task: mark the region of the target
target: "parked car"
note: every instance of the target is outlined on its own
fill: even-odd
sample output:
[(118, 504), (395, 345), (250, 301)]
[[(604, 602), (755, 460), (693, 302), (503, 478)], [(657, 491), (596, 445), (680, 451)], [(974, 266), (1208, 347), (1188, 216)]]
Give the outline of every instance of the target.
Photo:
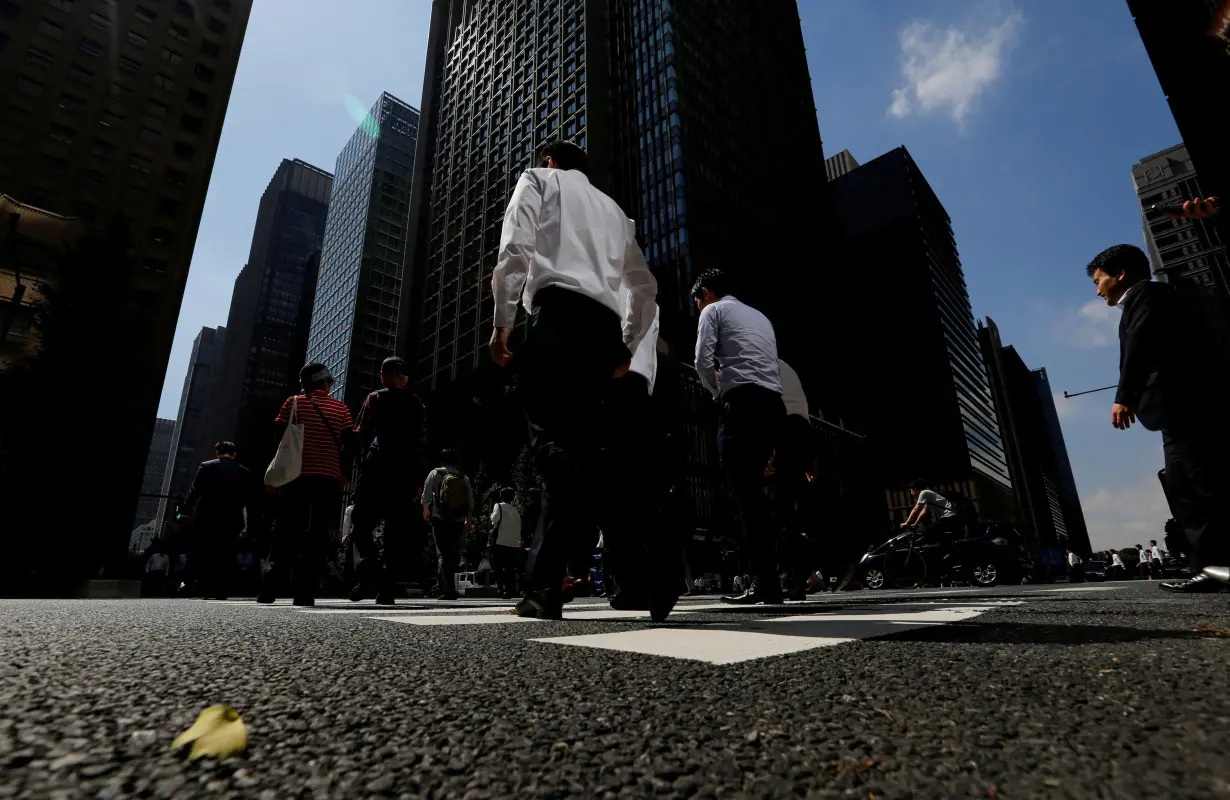
[(862, 584), (871, 590), (889, 587), (905, 588), (944, 582), (963, 582), (986, 587), (1004, 583), (1023, 583), (1032, 581), (1034, 563), (1021, 535), (1004, 522), (992, 520), (972, 524), (967, 536), (943, 540), (928, 539), (926, 532), (906, 531), (873, 548), (863, 557), (858, 574)]
[(1108, 580), (1108, 566), (1105, 561), (1095, 560), (1087, 560), (1083, 562), (1084, 577), (1087, 581), (1094, 582), (1102, 582)]

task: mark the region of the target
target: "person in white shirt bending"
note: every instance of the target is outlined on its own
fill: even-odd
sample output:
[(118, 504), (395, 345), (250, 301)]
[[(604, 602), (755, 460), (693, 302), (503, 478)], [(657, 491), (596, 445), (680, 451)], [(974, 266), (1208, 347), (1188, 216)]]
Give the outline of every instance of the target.
[(489, 544), (492, 556), (491, 560), (496, 576), (497, 586), (503, 598), (511, 598), (517, 587), (517, 577), (523, 552), (521, 521), (520, 513), (513, 504), (515, 497), (515, 490), (511, 488), (503, 488), (500, 494), (500, 501), (493, 507), (491, 515), (491, 532)]
[[(615, 202), (589, 182), (587, 153), (572, 143), (557, 141), (545, 144), (539, 152), (539, 167), (525, 171), (519, 180), (506, 211), (497, 263), (493, 271), (494, 327), (489, 345), (492, 358), (500, 365), (518, 364), (518, 389), (528, 423), (536, 464), (542, 477), (541, 512), (527, 561), (528, 592), (515, 610), (519, 616), (556, 619), (562, 616), (561, 591), (569, 555), (579, 559), (592, 544), (591, 533), (597, 529), (596, 505), (587, 498), (598, 467), (601, 401), (613, 379), (628, 373), (632, 356), (652, 325), (657, 284), (636, 241), (633, 223)], [(510, 342), (519, 304), (525, 307), (530, 317), (525, 342), (514, 355)]]

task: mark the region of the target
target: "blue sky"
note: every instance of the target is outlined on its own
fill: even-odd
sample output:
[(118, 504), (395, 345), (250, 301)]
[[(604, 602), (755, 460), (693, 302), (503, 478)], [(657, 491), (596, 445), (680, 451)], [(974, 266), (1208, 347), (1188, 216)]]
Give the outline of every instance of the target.
[[(1117, 311), (1101, 306), (1082, 268), (1096, 252), (1114, 242), (1140, 243), (1142, 235), (1130, 169), (1141, 158), (1181, 140), (1123, 0), (1001, 2), (858, 0), (800, 0), (799, 5), (826, 156), (847, 148), (862, 162), (905, 144), (951, 215), (976, 317), (992, 317), (1031, 367), (1045, 366), (1057, 393), (1112, 385), (1117, 379)], [(160, 409), (165, 418), (175, 414), (193, 338), (202, 326), (225, 324), (233, 281), (247, 256), (257, 202), (282, 157), (297, 157), (329, 170), (357, 124), (347, 107), (367, 108), (384, 89), (417, 106), (420, 100), (430, 3), (425, 0), (367, 0), (352, 4), (320, 3), (306, 16), (296, 0), (261, 0), (253, 10), (201, 225)], [(1142, 430), (1116, 431), (1110, 425), (1110, 392), (1057, 402), (1094, 546), (1125, 546), (1160, 536), (1168, 513), (1156, 477), (1161, 464), (1160, 437)], [(908, 344), (903, 342), (901, 363), (909, 364)]]

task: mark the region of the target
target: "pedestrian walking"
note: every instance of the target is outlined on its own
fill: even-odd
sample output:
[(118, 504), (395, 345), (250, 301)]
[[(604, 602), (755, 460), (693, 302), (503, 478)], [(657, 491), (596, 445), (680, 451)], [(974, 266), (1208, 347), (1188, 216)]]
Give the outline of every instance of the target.
[(446, 450), (441, 453), (440, 465), (429, 473), (421, 493), (424, 520), (430, 523), (437, 550), (437, 591), (441, 599), (452, 600), (458, 597), (454, 575), (459, 566), (462, 535), (471, 529), (474, 498), (470, 479), (459, 469), (456, 451)]
[(215, 444), (215, 459), (200, 464), (182, 507), (182, 515), (191, 521), (191, 545), (197, 582), (201, 596), (207, 598), (226, 599), (234, 576), (234, 562), (238, 540), (249, 519), (255, 520), (262, 497), (261, 485), (257, 477), (237, 461), (237, 447), (232, 441), (220, 441)]
[(798, 373), (784, 361), (779, 360), (779, 372), (786, 415), (773, 457), (770, 482), (778, 526), (779, 572), (784, 576), (787, 595), (792, 600), (806, 600), (808, 580), (813, 566), (808, 556), (800, 511), (809, 484), (807, 472), (813, 461), (813, 431), (811, 426), (808, 401)]
[(1126, 575), (1126, 568), (1121, 556), (1118, 551), (1111, 551), (1111, 565), (1110, 570), (1114, 580), (1123, 580)]
[(515, 499), (515, 489), (505, 488), (500, 491), (500, 501), (493, 507), (491, 515), (491, 531), (489, 546), (492, 556), (491, 561), (496, 577), (497, 588), (503, 598), (510, 599), (517, 590), (518, 581), (517, 576), (520, 570), (523, 552), (522, 541), (521, 515), (513, 503)]
[(347, 482), (342, 472), (343, 454), (351, 445), (354, 422), (347, 405), (329, 396), (335, 379), (325, 364), (311, 363), (302, 368), (300, 375), (303, 393), (287, 398), (274, 422), (280, 438), (294, 415), (303, 428), (302, 463), (298, 477), (277, 490), (277, 520), (263, 576), (263, 587), (257, 602), (273, 604), (288, 567), (293, 573), (293, 601), (295, 605), (313, 606), (321, 570), (332, 533), (340, 525), (342, 492)]
[[(382, 388), (369, 394), (360, 413), (356, 429), (360, 454), (360, 473), (351, 501), (351, 536), (359, 555), (358, 580), (350, 593), (350, 599), (357, 602), (373, 592), (379, 605), (394, 605), (396, 580), (410, 567), (418, 581), (422, 547), (416, 536), (418, 528), (415, 518), (417, 481), (421, 477), (418, 456), (423, 429), (423, 406), (418, 397), (407, 388), (407, 369), (403, 358), (392, 356), (383, 361), (380, 374)], [(374, 529), (383, 520), (383, 556), (378, 553), (373, 537)]]
[(1230, 458), (1230, 431), (1221, 423), (1208, 421), (1208, 410), (1214, 398), (1224, 397), (1227, 381), (1226, 355), (1216, 349), (1216, 337), (1205, 334), (1200, 318), (1172, 285), (1152, 281), (1148, 257), (1133, 245), (1116, 245), (1100, 253), (1086, 268), (1106, 304), (1123, 309), (1120, 324), (1120, 376), (1111, 415), (1113, 427), (1125, 431), (1138, 421), (1145, 429), (1162, 432), (1166, 484), (1173, 513), (1188, 537), (1192, 566), (1200, 572), (1190, 579), (1162, 583), (1161, 589), (1185, 593), (1218, 591), (1217, 578), (1230, 578)]
[(777, 571), (777, 532), (772, 529), (770, 502), (765, 493), (765, 471), (778, 443), (786, 416), (774, 328), (765, 315), (735, 298), (728, 278), (717, 268), (703, 273), (692, 286), (691, 297), (700, 312), (694, 362), (701, 382), (719, 402), (718, 450), (734, 502), (737, 526), (753, 584), (740, 595), (723, 596), (723, 601), (736, 604), (781, 603), (783, 595)]
[[(528, 592), (516, 608), (521, 616), (559, 619), (562, 613), (562, 586), (568, 561), (589, 562), (598, 525), (592, 494), (599, 466), (601, 404), (611, 382), (628, 371), (633, 353), (650, 328), (657, 285), (635, 240), (633, 223), (614, 201), (589, 182), (587, 153), (572, 143), (549, 142), (539, 151), (537, 167), (522, 173), (506, 211), (498, 260), (493, 272), (494, 328), (490, 343), (491, 356), (499, 365), (518, 364), (520, 393), (541, 485), (541, 512), (527, 562)], [(520, 304), (530, 316), (526, 339), (514, 357), (509, 342)]]
[(163, 552), (162, 548), (156, 546), (146, 562), (145, 569), (145, 585), (143, 593), (147, 596), (161, 596), (166, 593), (167, 583), (171, 565), (169, 557)]
[(1150, 545), (1147, 551), (1150, 564), (1150, 571), (1152, 576), (1158, 579), (1164, 578), (1164, 554), (1158, 545), (1157, 540), (1150, 540)]
[(1068, 550), (1066, 555), (1067, 561), (1067, 578), (1069, 583), (1078, 583), (1084, 581), (1084, 574), (1081, 557), (1074, 551)]

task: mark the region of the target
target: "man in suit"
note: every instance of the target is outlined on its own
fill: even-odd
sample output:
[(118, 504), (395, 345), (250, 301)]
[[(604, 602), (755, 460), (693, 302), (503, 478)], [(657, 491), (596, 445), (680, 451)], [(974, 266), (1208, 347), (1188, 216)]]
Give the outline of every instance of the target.
[(1161, 583), (1162, 589), (1186, 593), (1217, 591), (1230, 563), (1230, 433), (1221, 421), (1207, 414), (1226, 393), (1227, 371), (1217, 343), (1173, 286), (1151, 281), (1149, 260), (1141, 250), (1131, 245), (1116, 245), (1099, 254), (1086, 268), (1106, 304), (1123, 309), (1120, 325), (1120, 376), (1112, 412), (1112, 425), (1122, 431), (1139, 422), (1145, 429), (1162, 432), (1166, 486), (1174, 514), (1190, 543), (1192, 566), (1203, 571), (1191, 579)]
[(260, 483), (247, 468), (236, 461), (237, 448), (233, 442), (221, 441), (215, 445), (216, 459), (200, 464), (183, 507), (185, 515), (192, 520), (192, 547), (202, 597), (225, 599), (235, 557), (235, 542), (245, 526), (245, 508), (250, 519), (255, 516), (261, 493)]

